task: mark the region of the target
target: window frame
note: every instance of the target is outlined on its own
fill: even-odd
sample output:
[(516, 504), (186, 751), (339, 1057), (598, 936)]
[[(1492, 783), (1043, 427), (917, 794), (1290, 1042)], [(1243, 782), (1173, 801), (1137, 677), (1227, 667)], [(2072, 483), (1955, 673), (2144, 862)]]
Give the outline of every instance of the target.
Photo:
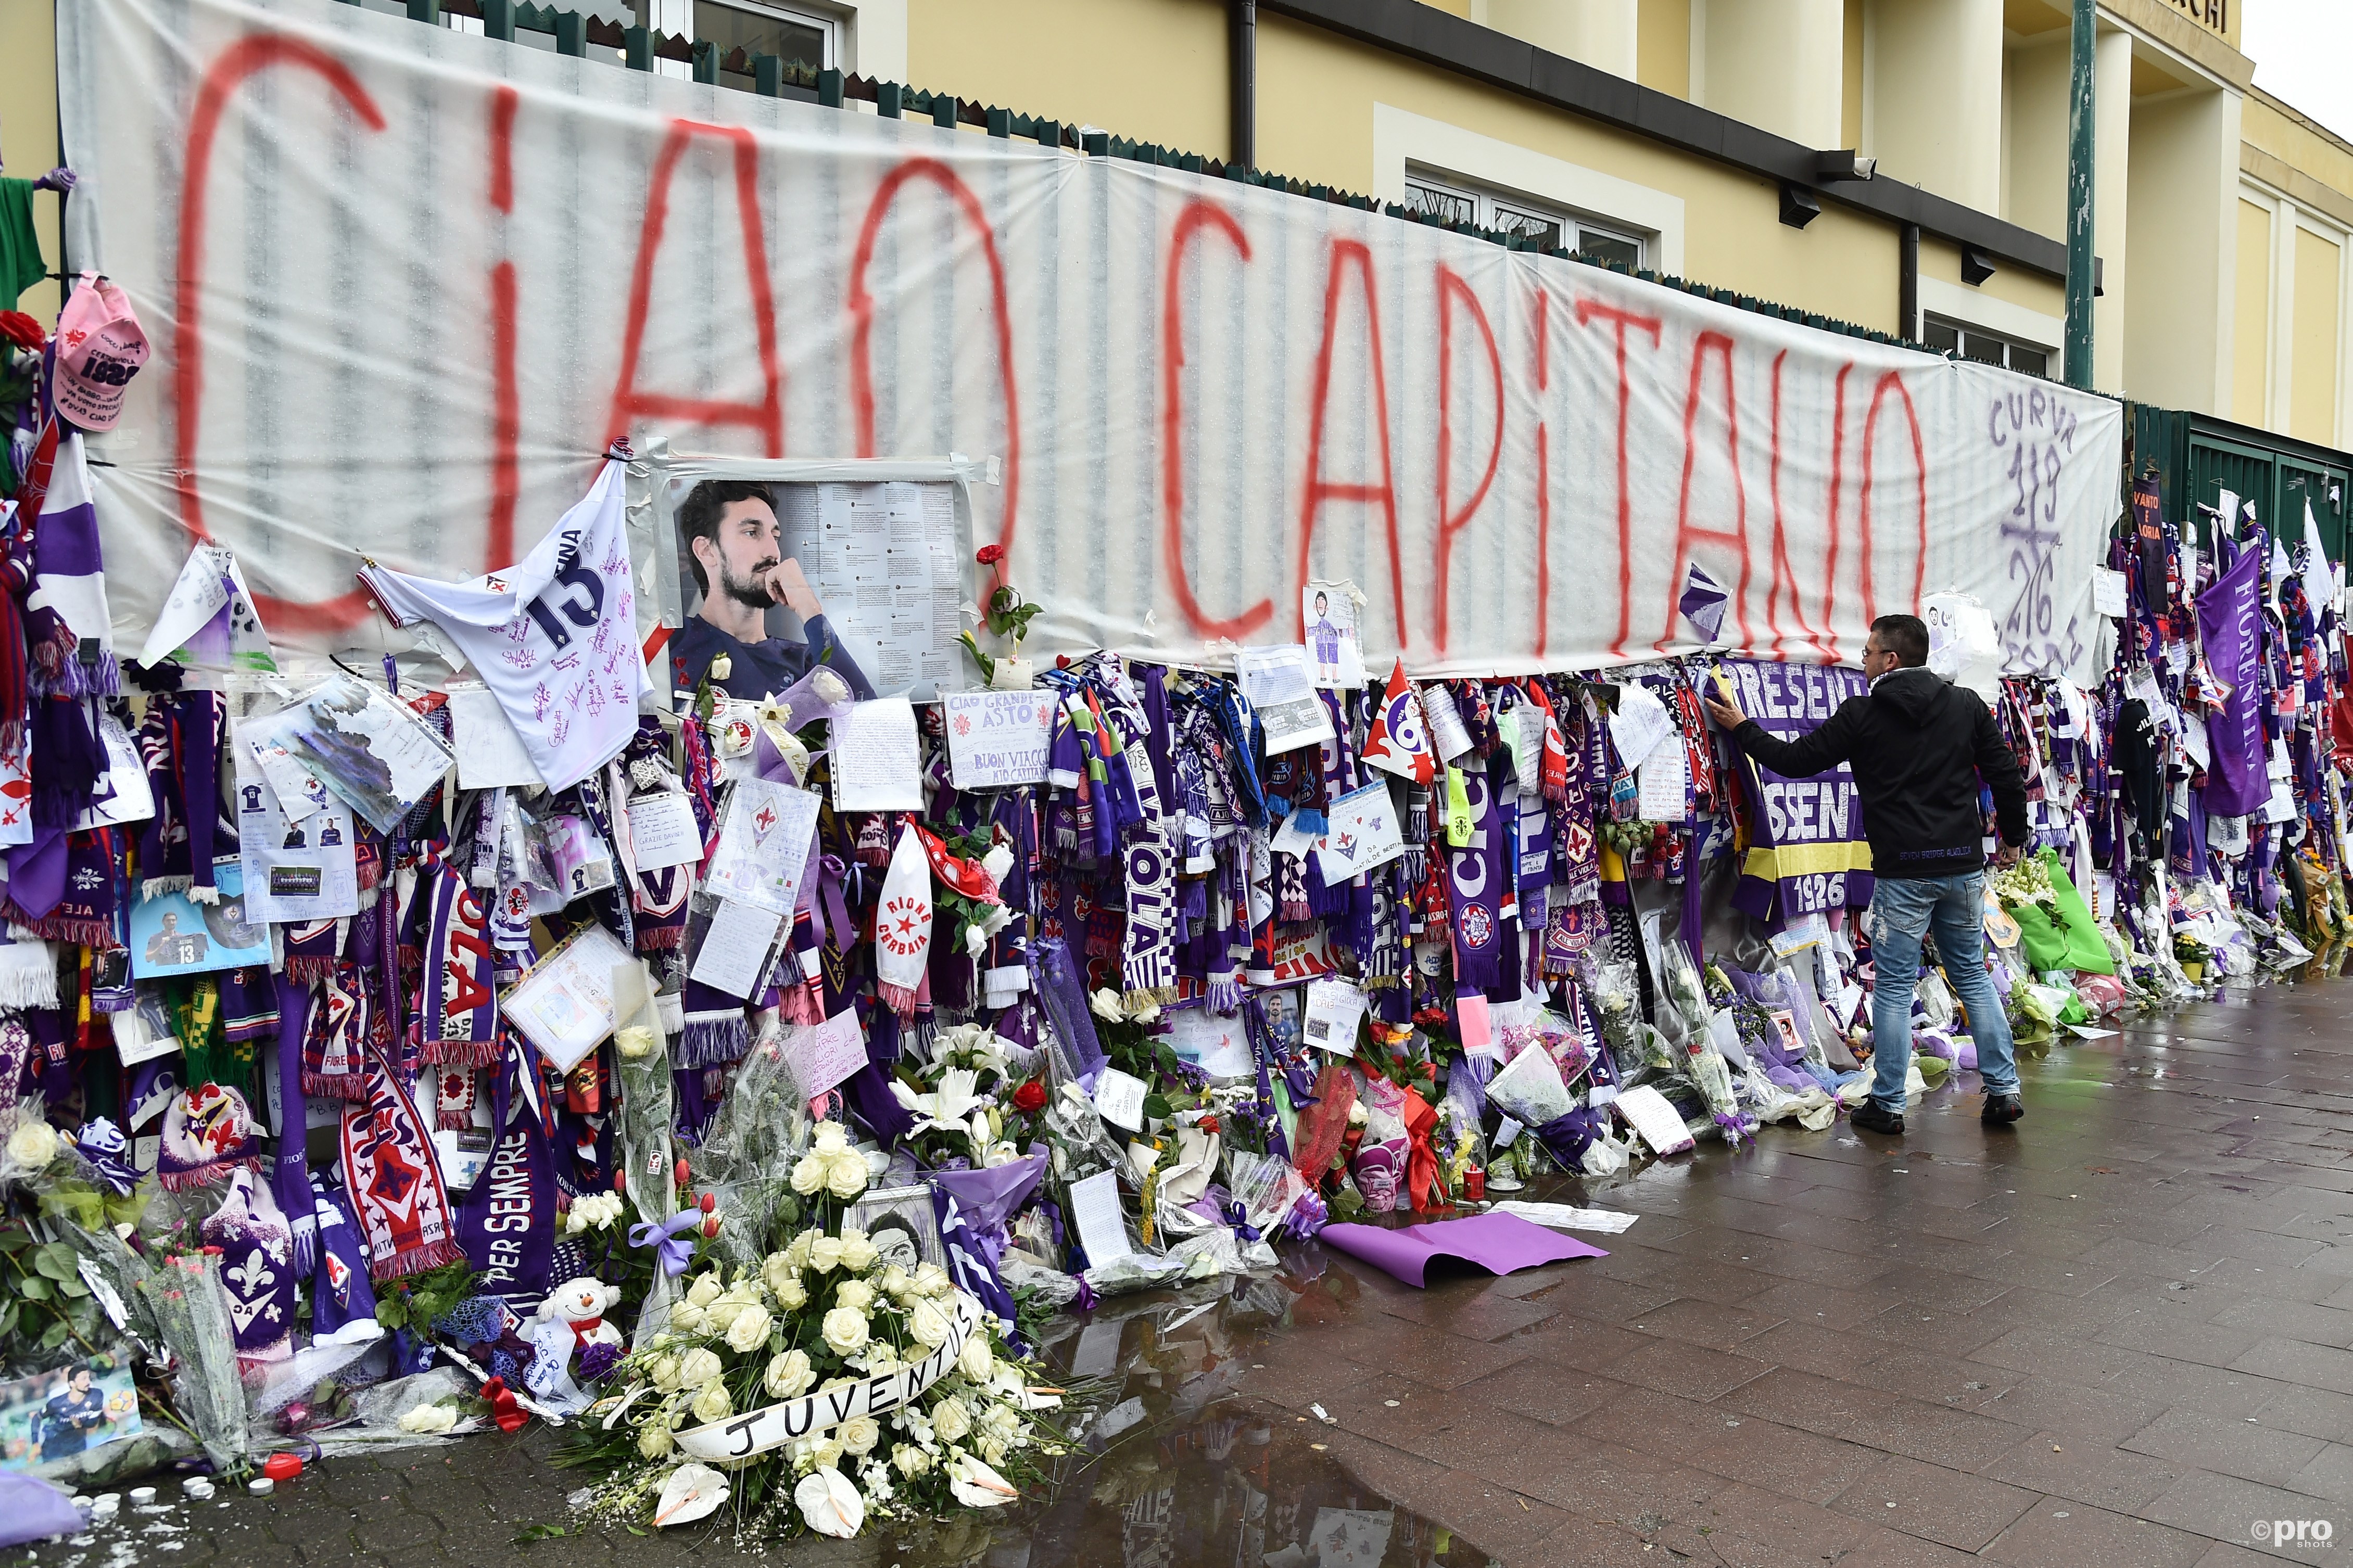
[[(1979, 326), (1946, 314), (1923, 310), (1920, 342), (1942, 353), (1955, 353), (1973, 363), (1987, 363), (2040, 379), (2050, 380), (2049, 367), (2057, 351), (2052, 347)], [(1968, 352), (1971, 340), (1999, 345), (2001, 353), (1998, 359), (1982, 359)], [(2030, 369), (2013, 363), (2012, 355), (2020, 351), (2042, 356), (2042, 369)], [(1940, 346), (1928, 335), (1936, 328), (1953, 332), (1955, 341), (1949, 349)]]
[[(707, 4), (774, 21), (785, 22), (815, 28), (822, 34), (824, 58), (817, 64), (819, 69), (839, 67), (843, 40), (843, 17), (832, 11), (767, 0), (692, 0), (692, 4)], [(701, 37), (697, 28), (693, 36)]]
[(1471, 205), (1474, 225), (1483, 230), (1514, 232), (1520, 229), (1506, 219), (1553, 225), (1565, 241), (1573, 237), (1577, 243), (1565, 246), (1572, 254), (1583, 254), (1583, 239), (1588, 233), (1635, 247), (1637, 258), (1631, 265), (1638, 269), (1648, 266), (1656, 235), (1619, 219), (1599, 216), (1543, 200), (1495, 190), (1409, 161), (1404, 180), (1409, 206), (1417, 187)]

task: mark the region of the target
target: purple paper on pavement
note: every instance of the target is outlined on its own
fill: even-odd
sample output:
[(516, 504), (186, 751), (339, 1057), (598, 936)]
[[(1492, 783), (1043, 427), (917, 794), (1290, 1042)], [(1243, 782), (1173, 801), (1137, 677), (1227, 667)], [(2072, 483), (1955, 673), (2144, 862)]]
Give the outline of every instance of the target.
[(1417, 1288), (1424, 1288), (1426, 1267), (1435, 1258), (1455, 1258), (1501, 1276), (1552, 1262), (1609, 1256), (1605, 1250), (1508, 1214), (1488, 1214), (1455, 1220), (1433, 1222), (1394, 1229), (1358, 1224), (1331, 1224), (1319, 1233), (1319, 1239)]

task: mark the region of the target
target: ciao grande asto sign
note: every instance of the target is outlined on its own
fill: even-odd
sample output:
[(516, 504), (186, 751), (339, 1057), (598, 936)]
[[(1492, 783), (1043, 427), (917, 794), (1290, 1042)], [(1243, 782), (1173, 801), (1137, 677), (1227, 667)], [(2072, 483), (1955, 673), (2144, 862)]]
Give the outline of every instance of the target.
[(118, 637), (140, 641), (195, 539), (231, 546), (280, 649), (313, 658), (387, 638), (353, 580), (361, 549), (395, 570), (456, 580), (512, 563), (584, 493), (614, 436), (724, 458), (992, 459), (1000, 482), (974, 486), (972, 531), (1044, 610), (1029, 629), (1031, 658), (1103, 647), (1155, 660), (1229, 664), (1235, 645), (1301, 641), (1303, 583), (1353, 581), (1366, 664), (1430, 677), (1597, 668), (1700, 647), (1677, 602), (1694, 565), (1726, 589), (1720, 643), (1766, 660), (1853, 661), (1873, 617), (1956, 590), (1987, 605), (2012, 668), (2092, 678), (2092, 576), (2118, 510), (2121, 405), (1999, 369), (1820, 331), (1620, 275), (1274, 189), (615, 68), (322, 0), (80, 0), (58, 11), (65, 152), (85, 180), (68, 213), (72, 256), (127, 289), (155, 347), (93, 469)]

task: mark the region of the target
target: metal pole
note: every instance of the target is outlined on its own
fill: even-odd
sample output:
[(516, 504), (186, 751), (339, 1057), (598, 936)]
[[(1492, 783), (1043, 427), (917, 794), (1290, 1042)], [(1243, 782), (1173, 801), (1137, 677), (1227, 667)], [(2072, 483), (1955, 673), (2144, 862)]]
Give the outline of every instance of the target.
[(1255, 134), (1255, 58), (1256, 0), (1229, 0), (1229, 146), (1228, 163), (1248, 169), (1256, 166)]
[(2089, 390), (2093, 382), (2094, 255), (2094, 205), (2095, 40), (2096, 0), (2073, 0), (2071, 54), (2067, 221), (2068, 268), (2065, 294), (2063, 374), (2067, 385)]

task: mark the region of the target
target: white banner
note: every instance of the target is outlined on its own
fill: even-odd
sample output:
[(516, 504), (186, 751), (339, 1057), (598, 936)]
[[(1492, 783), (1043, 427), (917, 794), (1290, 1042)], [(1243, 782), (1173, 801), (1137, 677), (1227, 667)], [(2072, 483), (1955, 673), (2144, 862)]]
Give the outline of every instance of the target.
[(1943, 589), (1977, 595), (1995, 615), (2010, 668), (2090, 675), (2093, 574), (2118, 504), (2121, 405), (2006, 373), (1819, 332), (1588, 267), (1237, 183), (621, 70), (318, 0), (80, 0), (58, 9), (65, 150), (84, 180), (68, 209), (72, 258), (126, 287), (155, 346), (116, 434), (93, 443), (118, 641), (141, 641), (195, 534), (234, 546), (273, 636), (290, 652), (401, 645), (356, 591), (359, 549), (401, 569), (459, 579), (516, 561), (584, 491), (610, 435), (666, 436), (676, 450), (767, 458), (987, 456), (1002, 481), (976, 490), (976, 539), (1007, 546), (1006, 576), (1047, 609), (1031, 628), (1033, 654), (1107, 646), (1146, 658), (1227, 662), (1232, 644), (1299, 640), (1302, 583), (1353, 580), (1368, 666), (1400, 651), (1419, 676), (1588, 667), (1700, 646), (1675, 605), (1694, 562), (1731, 590), (1720, 639), (1764, 658), (1858, 659), (1868, 620)]

